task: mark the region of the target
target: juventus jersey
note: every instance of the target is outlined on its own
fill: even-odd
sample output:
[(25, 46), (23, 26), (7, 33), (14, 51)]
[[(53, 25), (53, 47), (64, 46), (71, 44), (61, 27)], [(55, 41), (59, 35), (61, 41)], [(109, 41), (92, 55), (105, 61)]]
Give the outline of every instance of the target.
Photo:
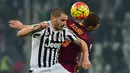
[(32, 34), (32, 46), (31, 59), (30, 66), (31, 64), (31, 69), (35, 68), (44, 67), (50, 67), (58, 62), (59, 51), (61, 47), (61, 43), (65, 41), (66, 40), (68, 40), (72, 42), (72, 41), (76, 40), (77, 37), (68, 29), (67, 28), (63, 28), (63, 30), (56, 31), (49, 25), (48, 27), (40, 31), (36, 32)]

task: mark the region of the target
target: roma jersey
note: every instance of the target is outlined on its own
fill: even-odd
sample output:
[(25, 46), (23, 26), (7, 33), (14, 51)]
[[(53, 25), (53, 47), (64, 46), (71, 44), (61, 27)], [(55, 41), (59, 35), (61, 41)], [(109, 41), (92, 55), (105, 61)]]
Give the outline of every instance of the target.
[[(74, 73), (74, 69), (76, 64), (77, 64), (77, 57), (81, 50), (80, 46), (77, 46), (77, 45), (73, 43), (68, 41), (67, 39), (63, 44), (62, 42), (62, 46), (60, 50), (59, 61), (64, 67), (65, 68), (72, 73)], [(91, 39), (88, 35), (87, 32), (84, 28), (84, 27), (79, 24), (80, 23), (75, 22), (72, 20), (67, 20), (67, 27), (71, 30), (80, 38), (85, 41), (88, 45), (89, 48), (90, 46)]]

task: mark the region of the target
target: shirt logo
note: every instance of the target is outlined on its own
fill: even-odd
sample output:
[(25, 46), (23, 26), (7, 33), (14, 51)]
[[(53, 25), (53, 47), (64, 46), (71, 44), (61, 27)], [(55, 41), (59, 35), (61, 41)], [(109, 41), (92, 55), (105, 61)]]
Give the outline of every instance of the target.
[(48, 36), (45, 40), (45, 47), (48, 48), (53, 48), (51, 49), (55, 48), (60, 49), (61, 43), (58, 43), (54, 41), (51, 41), (52, 39), (50, 41)]
[(63, 46), (61, 47), (67, 47), (70, 43), (70, 41), (69, 40), (65, 40), (61, 45)]

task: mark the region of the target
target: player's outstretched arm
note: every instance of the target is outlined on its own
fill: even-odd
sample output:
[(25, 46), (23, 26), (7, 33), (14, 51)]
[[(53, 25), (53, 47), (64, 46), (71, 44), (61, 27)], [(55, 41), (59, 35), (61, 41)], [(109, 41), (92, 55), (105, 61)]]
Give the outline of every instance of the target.
[(35, 31), (36, 31), (36, 27), (28, 27), (23, 29), (19, 31), (18, 30), (17, 36), (20, 37), (28, 36), (29, 35)]
[[(34, 27), (27, 27), (19, 31), (17, 34), (18, 37), (22, 37), (27, 36), (33, 33), (41, 30), (48, 26), (48, 24), (47, 23), (44, 23), (40, 24)], [(44, 26), (43, 27), (43, 25), (44, 25)]]
[(82, 56), (81, 60), (79, 64), (79, 65), (85, 69), (89, 69), (91, 66), (91, 61), (90, 63), (89, 58), (88, 47), (86, 43), (86, 42), (79, 38), (76, 38), (78, 39), (74, 41), (76, 44), (80, 46), (83, 53)]
[[(20, 30), (25, 28), (30, 27), (34, 25), (37, 25), (35, 24), (29, 25), (25, 25), (21, 22), (18, 20), (10, 20), (9, 22), (9, 26), (12, 28)], [(38, 23), (43, 26), (41, 27), (44, 28), (48, 26), (49, 25), (43, 24), (48, 22), (45, 21), (43, 22)]]

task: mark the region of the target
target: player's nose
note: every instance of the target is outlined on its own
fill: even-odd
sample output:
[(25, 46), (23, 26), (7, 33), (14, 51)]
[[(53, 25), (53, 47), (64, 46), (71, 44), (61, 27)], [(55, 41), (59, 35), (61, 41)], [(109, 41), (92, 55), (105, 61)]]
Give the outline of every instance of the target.
[(64, 22), (64, 26), (67, 24), (65, 20)]

